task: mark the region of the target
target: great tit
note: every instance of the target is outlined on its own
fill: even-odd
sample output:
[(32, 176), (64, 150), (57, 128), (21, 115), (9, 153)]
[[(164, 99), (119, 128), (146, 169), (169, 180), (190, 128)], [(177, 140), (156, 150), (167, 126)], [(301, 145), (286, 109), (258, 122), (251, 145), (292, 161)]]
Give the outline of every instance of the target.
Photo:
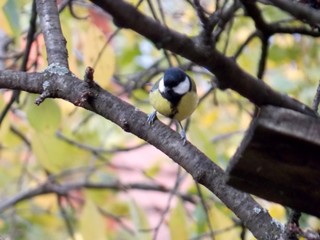
[(150, 125), (155, 121), (157, 112), (158, 112), (165, 116), (177, 121), (181, 128), (181, 136), (185, 144), (186, 138), (186, 134), (184, 129), (181, 124), (181, 121), (189, 117), (193, 113), (196, 108), (198, 103), (198, 99), (197, 95), (195, 82), (183, 71), (179, 68), (168, 68), (165, 72), (163, 78), (156, 82), (150, 92), (149, 97), (150, 102), (153, 107), (155, 111), (151, 113), (148, 117), (147, 121)]

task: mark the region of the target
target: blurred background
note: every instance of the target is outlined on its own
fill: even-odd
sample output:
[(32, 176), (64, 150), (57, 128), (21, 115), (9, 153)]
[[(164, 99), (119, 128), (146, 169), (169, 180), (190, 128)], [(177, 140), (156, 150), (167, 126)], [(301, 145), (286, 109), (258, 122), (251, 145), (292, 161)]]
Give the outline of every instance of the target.
[[(21, 92), (19, 103), (14, 103), (1, 122), (0, 133), (0, 239), (75, 239), (79, 240), (132, 239), (213, 239), (210, 231), (214, 232), (214, 239), (255, 239), (230, 210), (205, 188), (197, 186), (188, 174), (170, 159), (155, 148), (99, 116), (75, 106), (65, 101), (48, 99), (39, 106), (34, 105), (35, 95)], [(167, 51), (157, 49), (150, 41), (130, 30), (117, 28), (108, 15), (88, 1), (76, 0), (72, 1), (58, 1), (63, 32), (67, 42), (70, 69), (78, 78), (83, 78), (86, 66), (95, 68), (95, 81), (103, 88), (148, 114), (153, 110), (148, 101), (150, 86), (162, 76), (164, 70), (171, 65), (182, 67), (196, 82), (200, 101), (199, 106), (190, 119), (186, 122), (188, 140), (224, 169), (237, 148), (252, 118), (254, 107), (248, 100), (229, 90), (222, 91), (217, 89), (217, 79), (205, 69)], [(261, 77), (268, 84), (280, 92), (286, 93), (311, 106), (319, 82), (320, 51), (318, 38), (296, 34), (282, 34), (273, 36), (270, 40), (265, 69)], [(33, 1), (28, 0), (0, 0), (0, 69), (21, 69), (24, 53), (28, 44), (27, 34), (30, 28)], [(219, 34), (217, 49), (224, 54), (235, 59), (238, 64), (250, 74), (257, 75), (262, 50), (260, 40), (255, 37), (255, 25), (240, 7)], [(129, 0), (142, 12), (176, 30), (189, 36), (196, 36), (201, 30), (201, 25), (192, 1), (174, 0), (161, 0), (137, 1)], [(37, 26), (26, 63), (26, 71), (43, 71), (47, 66), (43, 36)], [(298, 26), (302, 24), (283, 12), (269, 5), (259, 4), (259, 8), (267, 22), (278, 22)], [(275, 219), (285, 224), (288, 212), (280, 205), (257, 199)], [(231, 6), (235, 1), (201, 0), (201, 6), (210, 14), (220, 8)], [(2, 112), (12, 97), (12, 91), (0, 90), (0, 108)], [(301, 224), (319, 230), (320, 222), (316, 218), (304, 215)], [(52, 182), (62, 187), (55, 192), (44, 192), (42, 187)], [(168, 119), (160, 117), (161, 121), (171, 125)]]

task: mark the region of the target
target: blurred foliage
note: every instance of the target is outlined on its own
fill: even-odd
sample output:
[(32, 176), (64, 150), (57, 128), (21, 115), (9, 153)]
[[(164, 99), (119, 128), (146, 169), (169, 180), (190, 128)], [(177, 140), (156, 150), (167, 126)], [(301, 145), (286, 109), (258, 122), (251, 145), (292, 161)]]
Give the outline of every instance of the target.
[[(137, 190), (122, 188), (121, 183), (139, 183), (145, 186), (160, 184), (159, 191), (172, 187), (176, 174), (174, 164), (165, 156), (149, 146), (136, 147), (142, 143), (140, 139), (124, 132), (118, 127), (100, 117), (60, 100), (47, 100), (39, 106), (34, 105), (35, 95), (23, 93), (19, 102), (5, 119), (0, 128), (0, 166), (2, 170), (0, 181), (2, 203), (18, 194), (36, 188), (42, 183), (49, 181), (62, 185), (86, 181), (97, 183), (114, 183), (119, 189), (73, 189), (66, 195), (46, 194), (23, 200), (0, 214), (0, 238), (4, 235), (16, 240), (41, 239), (75, 239), (80, 240), (99, 239), (152, 239), (154, 229), (163, 215), (165, 220), (159, 230), (158, 239), (209, 239), (209, 230), (206, 212), (201, 204), (177, 198), (168, 203), (169, 193), (161, 193), (161, 197), (143, 189)], [(104, 88), (147, 113), (152, 111), (147, 99), (148, 93), (146, 83), (156, 81), (168, 64), (162, 50), (158, 50), (152, 43), (129, 30), (123, 29), (117, 32), (108, 15), (93, 7), (88, 2), (76, 1), (73, 7), (74, 14), (85, 18), (81, 20), (75, 18), (66, 7), (61, 13), (61, 23), (67, 42), (71, 71), (81, 78), (87, 66), (95, 66), (95, 80)], [(210, 90), (213, 77), (205, 69), (195, 66), (188, 74), (197, 82), (199, 97), (204, 96), (209, 91), (192, 117), (188, 130), (188, 139), (221, 167), (225, 168), (240, 142), (244, 132), (249, 125), (253, 111), (253, 105), (233, 91)], [(276, 35), (271, 39), (264, 80), (277, 90), (291, 95), (310, 106), (320, 77), (320, 55), (319, 40), (308, 36), (289, 35)], [(12, 53), (20, 53), (24, 51), (26, 31), (28, 27), (32, 1), (1, 0), (0, 29), (13, 39), (9, 49)], [(215, 239), (240, 239), (241, 227), (235, 216), (208, 191), (203, 189), (212, 228), (216, 234)], [(191, 36), (198, 35), (201, 25), (193, 8), (188, 1), (162, 1), (166, 24), (172, 28)], [(239, 10), (233, 21), (231, 30), (222, 32), (217, 48), (231, 57), (254, 30), (254, 23)], [(244, 49), (237, 61), (240, 66), (251, 74), (256, 75), (261, 51), (261, 42), (254, 38)], [(42, 70), (46, 67), (44, 42), (40, 34), (33, 45), (28, 68), (32, 71)], [(282, 206), (261, 200), (261, 204), (268, 209), (273, 217), (284, 223), (286, 219), (286, 211)], [(288, 15), (270, 6), (262, 5), (261, 9), (268, 22), (287, 19)], [(181, 183), (179, 192), (198, 199), (191, 176), (186, 176)], [(320, 227), (319, 220), (306, 215), (303, 219), (303, 226)], [(12, 93), (2, 90), (0, 97), (0, 106), (2, 110)], [(6, 67), (14, 69), (21, 65), (21, 59), (6, 59)], [(201, 1), (205, 9), (212, 12), (215, 8), (214, 1)], [(170, 60), (176, 64), (190, 64), (185, 59), (170, 55)], [(144, 2), (138, 9), (152, 17), (149, 5)], [(163, 211), (168, 205), (172, 206), (168, 212)], [(245, 239), (254, 239), (248, 232)], [(74, 233), (74, 237), (70, 238), (70, 231)], [(159, 7), (155, 13), (160, 16)], [(152, 70), (156, 71), (152, 74), (147, 74)], [(166, 118), (159, 118), (169, 123)]]

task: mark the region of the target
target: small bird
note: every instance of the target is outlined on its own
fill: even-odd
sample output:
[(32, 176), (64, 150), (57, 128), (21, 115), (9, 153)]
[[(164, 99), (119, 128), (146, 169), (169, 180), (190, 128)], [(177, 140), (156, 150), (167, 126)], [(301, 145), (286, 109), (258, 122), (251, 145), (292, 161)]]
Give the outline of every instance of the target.
[(155, 121), (157, 112), (176, 121), (180, 125), (181, 129), (181, 136), (185, 144), (186, 138), (186, 134), (184, 129), (181, 123), (181, 121), (189, 117), (193, 113), (196, 108), (198, 103), (198, 99), (195, 82), (182, 70), (179, 68), (168, 68), (165, 72), (163, 78), (156, 82), (150, 92), (149, 97), (150, 102), (153, 107), (155, 111), (151, 113), (148, 117), (147, 121), (150, 125)]

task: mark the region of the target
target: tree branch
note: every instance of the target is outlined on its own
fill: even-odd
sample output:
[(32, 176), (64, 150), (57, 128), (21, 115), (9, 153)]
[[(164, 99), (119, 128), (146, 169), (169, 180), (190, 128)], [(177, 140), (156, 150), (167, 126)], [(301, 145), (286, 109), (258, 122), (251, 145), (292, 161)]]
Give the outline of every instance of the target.
[(68, 55), (66, 47), (66, 41), (62, 33), (57, 5), (55, 0), (36, 0), (37, 7), (37, 11), (40, 19), (40, 22), (45, 41), (47, 56), (48, 65), (53, 64), (58, 64), (62, 67), (69, 69), (68, 62)]
[(116, 1), (110, 0), (90, 0), (113, 16), (115, 24), (124, 28), (129, 28), (149, 39), (159, 48), (164, 48), (182, 56), (206, 68), (214, 74), (215, 74), (219, 81), (219, 88), (224, 89), (229, 88), (234, 90), (258, 106), (267, 105), (272, 105), (290, 109), (314, 116), (316, 115), (313, 110), (286, 95), (276, 92), (263, 82), (258, 80), (244, 71), (231, 59), (226, 57), (215, 49), (202, 45), (198, 38), (192, 39), (180, 33), (166, 27), (141, 13), (131, 5), (121, 0)]
[(53, 74), (49, 72), (27, 74), (23, 72), (4, 71), (0, 73), (0, 88), (13, 88), (35, 93), (41, 93), (46, 85), (50, 86), (51, 97), (64, 99), (74, 104), (79, 103), (79, 100), (90, 91), (90, 96), (87, 101), (81, 101), (81, 107), (94, 112), (113, 122), (128, 132), (130, 132), (153, 145), (168, 156), (192, 175), (195, 180), (206, 187), (225, 203), (244, 223), (258, 239), (277, 239), (282, 234), (283, 229), (273, 221), (269, 214), (257, 203), (253, 199), (250, 195), (236, 190), (226, 185), (224, 171), (194, 146), (189, 143), (182, 145), (180, 135), (158, 120), (151, 126), (146, 123), (147, 115), (136, 108), (97, 86), (92, 87), (89, 89), (86, 83), (69, 74), (65, 75)]
[(46, 194), (55, 193), (60, 196), (65, 196), (72, 191), (84, 188), (90, 189), (103, 190), (107, 189), (112, 190), (118, 191), (137, 190), (165, 192), (170, 192), (186, 201), (192, 202), (192, 203), (196, 202), (192, 196), (186, 195), (160, 185), (140, 183), (122, 184), (118, 182), (102, 183), (95, 183), (83, 181), (76, 182), (70, 183), (59, 184), (48, 181), (31, 189), (28, 189), (17, 194), (12, 197), (2, 200), (0, 204), (0, 212), (2, 212), (10, 207), (14, 206), (20, 202), (37, 196)]
[(246, 12), (251, 18), (254, 22), (257, 29), (258, 29), (263, 33), (264, 37), (269, 37), (270, 34), (269, 31), (270, 28), (263, 18), (263, 17), (260, 10), (256, 5), (254, 1), (250, 0), (241, 0), (241, 1), (245, 8)]
[[(36, 5), (35, 0), (33, 0), (32, 7), (32, 11), (29, 22), (30, 24), (26, 40), (26, 46), (24, 50), (23, 57), (20, 69), (22, 71), (27, 71), (28, 66), (28, 62), (31, 50), (32, 45), (34, 40), (34, 36), (36, 32), (36, 22), (37, 16)], [(19, 102), (20, 91), (16, 90), (12, 92), (12, 94), (11, 98), (2, 111), (0, 115), (0, 126), (6, 116), (14, 103), (15, 102)]]
[(305, 5), (286, 0), (268, 0), (271, 2), (276, 6), (285, 11), (289, 13), (295, 17), (303, 21), (306, 21), (311, 24), (315, 25), (319, 25), (320, 23), (320, 16), (319, 11), (317, 11)]

